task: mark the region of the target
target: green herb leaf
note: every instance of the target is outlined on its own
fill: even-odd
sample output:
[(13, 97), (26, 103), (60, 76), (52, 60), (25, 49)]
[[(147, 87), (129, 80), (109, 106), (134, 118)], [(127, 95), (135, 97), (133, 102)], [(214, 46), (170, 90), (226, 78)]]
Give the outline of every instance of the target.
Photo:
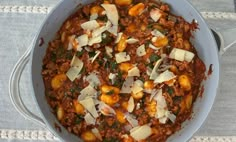
[(76, 54), (77, 57), (79, 57), (83, 55), (84, 54), (84, 50), (83, 49), (80, 53), (79, 50)]
[(161, 57), (155, 54), (152, 54), (149, 58), (151, 62), (155, 62), (159, 60)]
[(112, 35), (108, 32), (104, 32), (102, 35), (102, 42), (100, 42), (104, 45), (109, 44), (113, 41), (113, 39)]
[(94, 57), (96, 54), (96, 53), (97, 52), (93, 51), (88, 53), (90, 58)]
[(174, 91), (171, 87), (168, 87), (167, 90), (168, 94), (172, 95)]
[(112, 71), (116, 70), (118, 65), (117, 64), (116, 62), (110, 62), (110, 67)]
[(79, 115), (77, 114), (75, 121), (76, 124), (80, 124), (83, 120), (84, 119), (82, 115)]
[(52, 60), (55, 64), (56, 61), (56, 57), (57, 58), (56, 54), (53, 52), (51, 55), (51, 62)]
[(109, 95), (113, 95), (115, 93), (114, 90), (111, 90), (105, 94)]

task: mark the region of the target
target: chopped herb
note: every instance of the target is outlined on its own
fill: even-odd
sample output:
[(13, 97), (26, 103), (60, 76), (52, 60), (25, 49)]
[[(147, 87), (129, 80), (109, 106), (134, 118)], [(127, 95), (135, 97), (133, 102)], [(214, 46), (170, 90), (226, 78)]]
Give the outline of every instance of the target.
[(66, 54), (66, 59), (71, 60), (73, 58), (72, 51), (67, 51)]
[(79, 74), (84, 74), (82, 73), (86, 72), (86, 68), (84, 67), (83, 67)]
[(78, 115), (77, 113), (75, 121), (76, 124), (80, 124), (83, 120), (84, 119), (82, 115)]
[(172, 95), (174, 91), (173, 90), (171, 87), (168, 87), (167, 90), (168, 94)]
[(152, 69), (154, 68), (154, 67), (153, 63), (148, 63), (147, 66)]
[(149, 29), (152, 29), (153, 25), (154, 24), (151, 24), (147, 25), (148, 30)]
[(118, 65), (117, 64), (116, 62), (110, 62), (110, 67), (112, 71), (115, 71), (116, 70)]
[(113, 95), (115, 93), (114, 90), (111, 90), (106, 93), (108, 95)]
[(102, 42), (100, 42), (104, 45), (109, 44), (113, 41), (113, 37), (112, 37), (111, 33), (107, 32), (104, 32), (102, 35)]
[(161, 57), (155, 54), (153, 54), (149, 57), (150, 61), (151, 62), (155, 62), (161, 58)]
[(149, 47), (149, 44), (151, 44), (151, 41), (146, 41), (145, 43), (145, 47)]
[(96, 19), (107, 22), (108, 20), (107, 16), (105, 15), (101, 16), (100, 16)]
[(93, 51), (88, 53), (90, 58), (94, 57), (96, 54), (96, 53), (97, 52)]
[(106, 138), (102, 141), (105, 142), (119, 142), (120, 140), (116, 138), (112, 137), (108, 137), (110, 138)]
[(56, 54), (53, 52), (51, 55), (51, 62), (52, 60), (55, 64), (56, 61), (56, 57), (57, 58)]
[(82, 52), (78, 51), (76, 54), (76, 56), (79, 57), (83, 55), (84, 54), (84, 50), (80, 51)]
[(103, 60), (99, 60), (99, 58), (97, 61), (100, 66), (104, 65), (103, 64)]
[(71, 88), (70, 91), (72, 94), (76, 91), (75, 90), (74, 88)]

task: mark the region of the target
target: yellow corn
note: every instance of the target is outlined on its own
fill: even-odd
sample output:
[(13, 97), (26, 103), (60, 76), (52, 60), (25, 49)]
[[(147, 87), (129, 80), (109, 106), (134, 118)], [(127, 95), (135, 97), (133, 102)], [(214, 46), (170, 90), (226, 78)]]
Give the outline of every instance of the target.
[(144, 95), (145, 94), (141, 91), (135, 94), (132, 92), (131, 94), (134, 99), (141, 99)]
[(146, 81), (144, 83), (144, 88), (147, 89), (153, 89), (154, 87), (154, 82), (150, 80)]
[(53, 89), (57, 89), (61, 87), (66, 80), (67, 78), (68, 77), (64, 74), (59, 74), (55, 76), (54, 76), (52, 80), (51, 81), (51, 85)]
[(130, 63), (122, 62), (124, 63), (120, 63), (119, 68), (120, 70), (127, 73), (129, 70), (133, 68), (133, 65)]
[(92, 15), (93, 14), (97, 14), (101, 15), (101, 13), (105, 10), (103, 8), (97, 5), (98, 6), (93, 6), (90, 10), (90, 14)]
[(57, 109), (57, 116), (58, 120), (62, 120), (62, 119), (64, 115), (64, 111), (61, 105), (59, 105)]
[(192, 104), (192, 100), (193, 98), (191, 93), (189, 94), (186, 96), (185, 95), (185, 100), (186, 108), (189, 109), (191, 108)]
[(137, 16), (144, 10), (145, 6), (143, 3), (139, 3), (135, 5), (129, 9), (128, 14), (131, 16)]
[(156, 39), (157, 40), (152, 42), (154, 46), (159, 47), (163, 47), (169, 44), (167, 43), (169, 42), (167, 37), (166, 36), (164, 37), (159, 37)]
[(111, 95), (116, 94), (117, 96), (120, 92), (120, 89), (116, 87), (113, 86), (103, 85), (101, 87), (101, 92), (105, 94)]
[(126, 121), (125, 117), (123, 112), (119, 110), (116, 110), (116, 116), (117, 120), (121, 123), (125, 123)]
[(73, 103), (75, 108), (75, 112), (78, 114), (84, 114), (84, 108), (77, 100), (73, 100)]
[(112, 95), (102, 94), (100, 98), (101, 100), (102, 101), (107, 104), (109, 105), (113, 105), (119, 101), (120, 99), (119, 95), (115, 95), (117, 94)]
[(147, 104), (147, 111), (150, 117), (154, 117), (156, 113), (157, 109), (156, 111), (156, 101), (152, 100), (151, 102)]
[(125, 6), (126, 4), (126, 6), (131, 4), (132, 2), (132, 0), (115, 0), (115, 3), (120, 6)]
[(96, 136), (90, 131), (86, 131), (81, 134), (81, 138), (86, 142), (95, 142), (96, 140)]
[(117, 45), (117, 49), (119, 52), (123, 52), (126, 48), (127, 46), (127, 41), (126, 43), (127, 37), (125, 34), (122, 34), (122, 36), (120, 40)]
[(191, 84), (188, 76), (186, 75), (181, 75), (180, 77), (179, 75), (178, 81), (181, 87), (182, 88), (186, 91), (192, 90), (191, 89)]

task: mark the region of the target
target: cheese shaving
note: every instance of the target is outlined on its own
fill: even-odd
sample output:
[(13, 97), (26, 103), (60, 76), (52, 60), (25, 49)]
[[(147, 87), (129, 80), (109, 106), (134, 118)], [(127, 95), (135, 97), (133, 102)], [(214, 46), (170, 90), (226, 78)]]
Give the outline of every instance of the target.
[(159, 31), (155, 29), (155, 30), (152, 31), (151, 34), (156, 37), (161, 37), (162, 38), (166, 36), (164, 35)]
[(139, 71), (138, 67), (134, 67), (128, 71), (128, 76), (130, 77), (134, 76), (138, 76), (139, 78), (140, 74), (140, 69)]
[(102, 36), (100, 34), (99, 36), (90, 38), (88, 42), (88, 45), (91, 46), (94, 44), (102, 42)]
[(99, 23), (95, 20), (91, 20), (91, 21), (86, 22), (82, 24), (81, 23), (81, 28), (83, 28), (85, 30), (93, 30), (99, 27)]
[(138, 124), (138, 122), (131, 114), (127, 113), (126, 115), (125, 113), (125, 117), (128, 122), (129, 122), (132, 127), (140, 126)]
[(115, 35), (117, 35), (118, 27), (118, 23), (119, 17), (117, 9), (115, 5), (113, 4), (104, 4), (100, 5), (105, 9), (106, 14), (109, 20), (112, 24), (113, 26), (109, 29), (107, 30), (110, 32), (114, 34)]
[(138, 126), (136, 129), (136, 127), (130, 130), (130, 136), (132, 137), (137, 141), (145, 140), (147, 138), (152, 134), (152, 130), (150, 126), (146, 125), (142, 125), (144, 126)]
[(111, 59), (113, 57), (112, 53), (113, 51), (112, 47), (106, 46), (105, 47), (106, 53)]
[(102, 137), (98, 129), (97, 128), (93, 128), (92, 130), (91, 128), (92, 133), (101, 141), (102, 141)]
[(157, 70), (162, 62), (164, 60), (160, 59), (155, 63), (155, 65), (150, 75), (150, 80), (154, 80), (158, 77), (158, 73)]
[(84, 117), (86, 124), (91, 125), (95, 125), (96, 121), (94, 117), (89, 113), (87, 113)]
[(78, 51), (82, 48), (80, 47), (86, 46), (88, 43), (88, 35), (86, 34), (84, 34), (78, 37), (77, 38), (76, 40), (78, 41), (78, 45), (77, 50)]
[(121, 53), (116, 53), (115, 55), (116, 61), (118, 64), (124, 62), (125, 62), (130, 60), (130, 56), (126, 54), (128, 53), (125, 52), (119, 52)]
[(144, 44), (140, 46), (139, 46), (136, 51), (136, 55), (140, 57), (146, 55), (145, 45)]
[(127, 77), (122, 86), (120, 93), (131, 93), (131, 89), (133, 85), (134, 81), (134, 78), (132, 77)]
[(150, 12), (150, 16), (153, 20), (153, 21), (157, 22), (160, 18), (162, 15), (159, 9), (155, 8), (156, 9), (152, 9)]
[(112, 85), (115, 83), (116, 78), (116, 74), (110, 73), (108, 77), (111, 81)]
[(101, 83), (96, 73), (94, 72), (92, 73), (91, 73), (86, 77), (86, 81), (88, 81), (90, 86), (95, 87), (96, 87), (101, 85)]
[(186, 50), (175, 48), (173, 48), (169, 56), (169, 58), (174, 59), (180, 61), (184, 61), (191, 62), (195, 55), (193, 55), (195, 54), (191, 52)]
[(88, 85), (88, 86), (84, 88), (84, 89), (80, 91), (80, 95), (78, 96), (78, 100), (81, 101), (89, 97), (90, 97), (90, 98), (95, 96), (97, 93), (97, 92), (92, 86), (90, 86), (94, 84), (95, 83), (89, 83), (92, 84), (90, 85)]
[(66, 74), (68, 78), (72, 81), (74, 81), (78, 76), (81, 70), (79, 68), (75, 67), (71, 67), (67, 72)]
[(128, 107), (127, 108), (128, 112), (131, 112), (129, 113), (133, 112), (135, 106), (134, 103), (134, 98), (131, 96), (128, 102)]
[(92, 98), (87, 98), (87, 99), (80, 101), (79, 100), (80, 104), (82, 104), (85, 109), (91, 113), (94, 118), (97, 118), (98, 116), (98, 114), (96, 110), (94, 102)]
[(160, 74), (154, 81), (154, 83), (162, 83), (166, 81), (168, 81), (177, 77), (173, 74), (174, 73), (168, 70), (166, 70), (166, 71)]
[(139, 40), (138, 39), (130, 38), (125, 41), (129, 44), (133, 44), (139, 42)]
[(119, 32), (116, 38), (115, 43), (118, 43), (120, 40), (123, 34), (121, 31), (120, 34)]
[(98, 50), (97, 52), (96, 50), (96, 54), (93, 58), (91, 62), (93, 63), (100, 54), (102, 52)]

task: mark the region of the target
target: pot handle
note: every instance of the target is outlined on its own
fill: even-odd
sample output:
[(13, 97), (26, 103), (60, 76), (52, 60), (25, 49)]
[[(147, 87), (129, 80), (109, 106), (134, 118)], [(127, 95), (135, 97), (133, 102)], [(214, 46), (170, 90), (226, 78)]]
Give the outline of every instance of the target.
[(19, 84), (22, 73), (25, 67), (29, 60), (29, 58), (33, 45), (31, 44), (30, 46), (25, 52), (16, 64), (13, 69), (10, 76), (9, 83), (9, 93), (11, 101), (14, 106), (19, 113), (27, 119), (31, 120), (31, 121), (35, 122), (40, 125), (44, 128), (46, 128), (46, 125), (42, 119), (38, 116), (32, 113), (25, 105), (22, 100), (19, 87)]
[(228, 29), (221, 29), (219, 30), (212, 28), (213, 34), (216, 40), (219, 50), (219, 51), (221, 55), (225, 53), (225, 51), (226, 51), (235, 44), (236, 44), (236, 37), (235, 39), (236, 32), (236, 28)]

